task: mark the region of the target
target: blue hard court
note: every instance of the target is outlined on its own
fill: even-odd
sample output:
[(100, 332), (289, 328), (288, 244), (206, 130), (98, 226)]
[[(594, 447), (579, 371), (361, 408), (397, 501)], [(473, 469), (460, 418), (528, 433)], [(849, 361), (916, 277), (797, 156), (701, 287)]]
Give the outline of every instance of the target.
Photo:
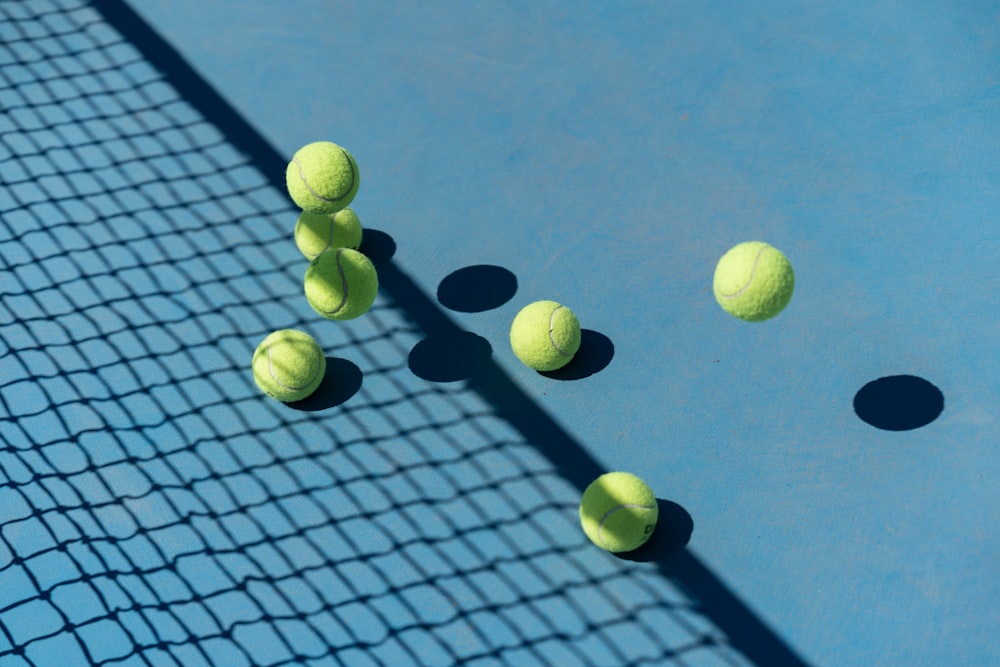
[[(477, 667), (1000, 665), (998, 436), (1000, 209), (1000, 9), (990, 2), (566, 2), (437, 2), (292, 0), (1, 0), (0, 9), (0, 663), (4, 667), (472, 666)], [(381, 286), (373, 309), (349, 323), (318, 318), (301, 296), (305, 261), (291, 237), (298, 211), (284, 189), (284, 166), (297, 148), (316, 139), (340, 142), (357, 156), (363, 181), (354, 203)], [(713, 266), (729, 247), (744, 240), (764, 240), (783, 250), (796, 268), (796, 295), (778, 318), (753, 325), (726, 315), (712, 297)], [(611, 555), (592, 546), (578, 526), (577, 503), (589, 481), (609, 469), (640, 473), (659, 497), (660, 521), (650, 543), (629, 554)], [(307, 330), (324, 347), (329, 371), (313, 397), (287, 406), (262, 395), (250, 375), (250, 355), (270, 330)], [(517, 362), (508, 343), (508, 326), (520, 307), (537, 299), (555, 299), (573, 308), (584, 327), (581, 351), (561, 372), (537, 373)]]

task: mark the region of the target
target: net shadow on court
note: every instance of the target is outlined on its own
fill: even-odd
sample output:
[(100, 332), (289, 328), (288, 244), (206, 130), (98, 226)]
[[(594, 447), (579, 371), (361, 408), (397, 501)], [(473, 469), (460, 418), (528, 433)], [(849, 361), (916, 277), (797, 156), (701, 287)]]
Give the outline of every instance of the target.
[[(383, 291), (368, 315), (350, 323), (318, 322), (300, 307), (303, 260), (287, 237), (295, 214), (283, 190), (284, 160), (127, 5), (117, 1), (13, 0), (0, 4), (0, 268), (0, 661), (5, 667), (98, 665), (259, 666), (471, 665), (485, 666), (796, 665), (806, 664), (685, 548), (683, 509), (671, 505), (659, 541), (630, 561), (605, 554), (587, 543), (575, 519), (580, 490), (603, 470), (492, 362), (465, 381), (436, 382), (414, 376), (410, 356), (421, 341), (464, 334), (391, 258), (378, 264)], [(261, 396), (248, 374), (249, 360), (258, 341), (275, 328), (311, 331), (349, 382), (312, 409), (293, 409)]]

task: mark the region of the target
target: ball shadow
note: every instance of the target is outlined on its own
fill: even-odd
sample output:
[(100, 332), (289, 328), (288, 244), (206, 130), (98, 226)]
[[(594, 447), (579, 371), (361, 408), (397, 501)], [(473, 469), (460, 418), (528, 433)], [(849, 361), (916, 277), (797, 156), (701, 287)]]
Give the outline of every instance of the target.
[(609, 365), (614, 355), (614, 343), (606, 336), (593, 330), (583, 329), (581, 333), (581, 344), (579, 350), (570, 362), (562, 368), (552, 371), (542, 371), (540, 374), (553, 379), (567, 381), (584, 379), (601, 371)]
[(683, 551), (689, 542), (694, 528), (693, 520), (689, 513), (678, 504), (671, 501), (657, 498), (659, 512), (656, 527), (648, 541), (633, 551), (614, 554), (621, 559), (636, 562), (655, 562), (663, 560)]
[(517, 278), (513, 273), (503, 267), (491, 265), (475, 265), (456, 270), (444, 278), (438, 286), (437, 295), (439, 303), (450, 310), (469, 313), (482, 312), (497, 308), (511, 300), (516, 293), (518, 286)]
[(388, 234), (376, 229), (365, 228), (363, 231), (362, 240), (359, 251), (368, 257), (376, 267), (389, 261), (394, 255), (396, 251), (396, 244), (393, 238)]
[(925, 379), (910, 375), (897, 375), (884, 377), (868, 383), (858, 391), (854, 398), (853, 404), (855, 412), (861, 420), (881, 430), (894, 431), (912, 430), (931, 424), (944, 410), (944, 397), (940, 389)]
[(292, 409), (310, 412), (320, 411), (341, 405), (351, 398), (360, 390), (363, 380), (363, 374), (359, 367), (349, 360), (327, 356), (326, 361), (326, 371), (323, 379), (315, 392), (302, 400), (286, 404)]
[(432, 336), (417, 343), (411, 351), (408, 358), (408, 366), (416, 376), (432, 382), (451, 382), (469, 379), (478, 376), (488, 370), (492, 355), (492, 347), (486, 339), (470, 332), (458, 331), (452, 334)]

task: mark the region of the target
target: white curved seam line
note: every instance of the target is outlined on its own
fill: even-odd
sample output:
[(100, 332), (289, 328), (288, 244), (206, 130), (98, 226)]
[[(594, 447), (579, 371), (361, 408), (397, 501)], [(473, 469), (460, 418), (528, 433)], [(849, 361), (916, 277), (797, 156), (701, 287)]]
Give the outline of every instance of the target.
[(334, 219), (336, 214), (330, 214), (330, 221), (328, 237), (328, 241), (326, 245), (320, 253), (321, 253), (333, 248), (333, 243), (335, 228), (335, 221)]
[[(345, 198), (346, 194), (337, 198), (328, 198), (321, 195), (314, 190), (306, 178), (303, 168), (297, 156), (293, 156), (292, 160), (296, 167), (303, 183), (309, 192), (316, 198), (329, 203), (336, 203)], [(347, 191), (348, 193), (354, 188), (354, 173), (353, 162), (345, 151), (344, 153), (352, 167), (351, 172), (351, 182)]]
[(339, 276), (341, 281), (342, 289), (342, 298), (340, 303), (334, 308), (329, 310), (325, 310), (324, 312), (335, 315), (345, 308), (347, 304), (349, 291), (349, 284), (347, 280), (341, 260), (341, 255), (344, 249), (342, 248), (336, 250), (336, 262)]
[(297, 157), (293, 155), (293, 162), (296, 166), (300, 177), (304, 185), (311, 195), (320, 200), (333, 203), (337, 201), (325, 197), (316, 192), (312, 187), (306, 178), (303, 168)]
[(271, 343), (269, 339), (268, 344), (268, 352), (269, 372), (272, 378), (277, 384), (286, 389), (293, 390), (299, 390), (304, 389), (310, 385), (316, 378), (319, 373), (319, 365), (317, 365), (314, 373), (304, 384), (296, 386), (287, 384), (278, 379), (275, 373), (271, 349)]
[(560, 347), (553, 336), (555, 313), (566, 306), (560, 305), (552, 311), (550, 315), (549, 330), (548, 332), (550, 341), (559, 354), (563, 356), (569, 356), (569, 353)]
[(652, 510), (656, 507), (645, 505), (632, 503), (634, 504), (621, 504), (607, 510), (600, 520), (598, 526), (598, 536), (601, 543), (606, 547), (609, 545), (603, 536), (603, 525), (610, 515), (622, 509), (641, 509)]
[(752, 285), (754, 277), (763, 253), (768, 247), (767, 245), (763, 245), (755, 258), (753, 268), (746, 284), (734, 293), (726, 294), (724, 293), (720, 295), (724, 298), (734, 298), (741, 295), (744, 292)]

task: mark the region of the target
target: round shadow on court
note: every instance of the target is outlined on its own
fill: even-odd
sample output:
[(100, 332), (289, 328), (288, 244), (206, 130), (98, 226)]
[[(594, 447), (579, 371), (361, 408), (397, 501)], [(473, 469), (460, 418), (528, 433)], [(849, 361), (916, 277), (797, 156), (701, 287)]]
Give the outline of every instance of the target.
[(470, 332), (459, 331), (452, 334), (432, 336), (417, 343), (411, 351), (408, 358), (408, 364), (412, 372), (422, 379), (434, 382), (451, 382), (469, 379), (478, 375), (488, 367), (491, 361), (492, 347), (486, 339)]
[(359, 250), (371, 260), (374, 265), (388, 262), (394, 255), (396, 250), (396, 243), (390, 235), (377, 229), (372, 229), (366, 228), (363, 230), (362, 241)]
[(319, 386), (313, 394), (299, 401), (293, 402), (287, 404), (290, 408), (302, 411), (313, 412), (320, 411), (341, 405), (351, 398), (360, 390), (363, 380), (363, 373), (357, 365), (345, 359), (326, 356), (326, 371), (324, 377)]
[(855, 412), (861, 420), (879, 429), (890, 431), (903, 431), (916, 429), (931, 424), (944, 410), (944, 397), (940, 389), (925, 379), (910, 375), (897, 375), (884, 377), (868, 383), (858, 391), (854, 398), (853, 404)]
[(511, 300), (516, 293), (518, 286), (517, 278), (513, 273), (502, 267), (491, 265), (475, 265), (456, 270), (444, 278), (438, 286), (437, 297), (440, 304), (453, 311), (471, 313), (482, 312), (497, 308)]
[(540, 374), (552, 379), (568, 381), (584, 379), (601, 371), (609, 365), (614, 355), (614, 344), (606, 335), (587, 329), (581, 329), (581, 346), (573, 358), (565, 367), (552, 371), (540, 371)]
[(619, 558), (634, 562), (651, 562), (663, 560), (683, 550), (690, 541), (694, 527), (693, 520), (689, 513), (678, 504), (671, 501), (657, 498), (659, 512), (656, 526), (648, 541), (633, 551), (614, 554)]

